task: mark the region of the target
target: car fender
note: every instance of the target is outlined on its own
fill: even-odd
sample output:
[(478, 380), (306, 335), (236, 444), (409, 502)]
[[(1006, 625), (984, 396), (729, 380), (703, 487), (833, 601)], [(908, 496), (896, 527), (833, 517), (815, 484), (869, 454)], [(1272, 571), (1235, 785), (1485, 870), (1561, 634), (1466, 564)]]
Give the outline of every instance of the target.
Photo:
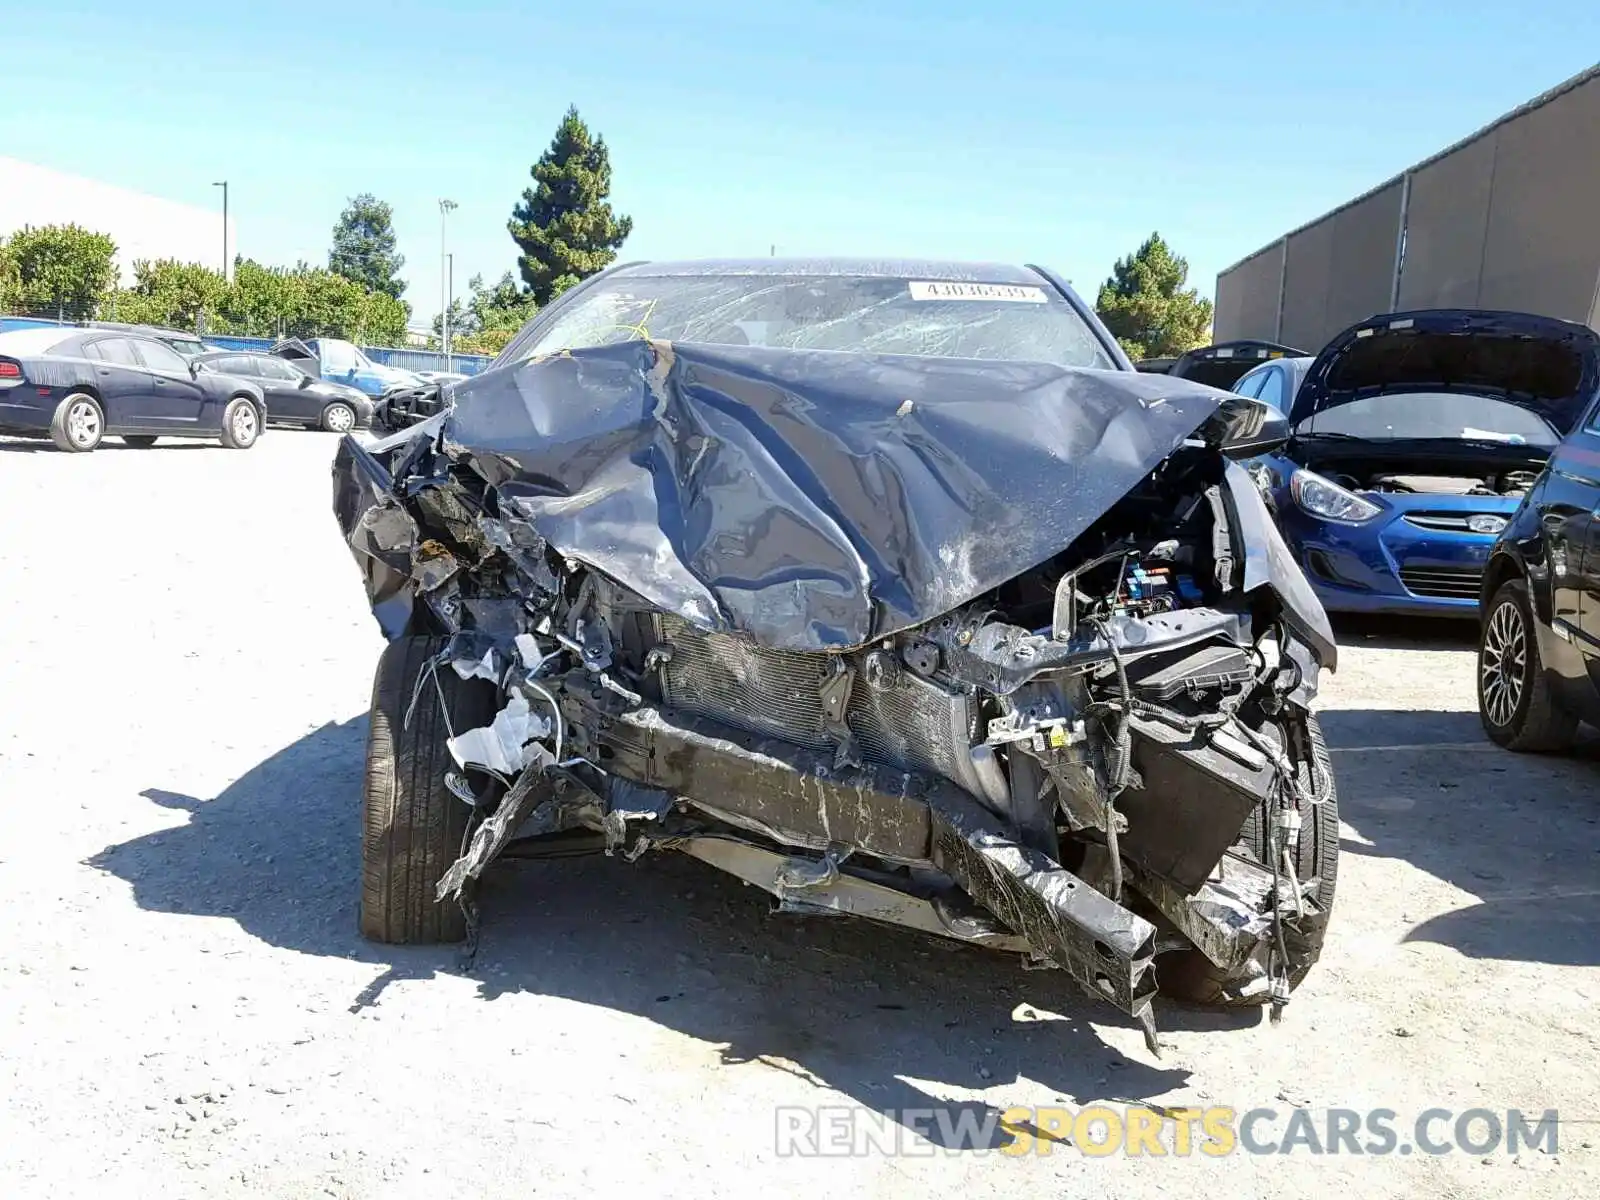
[(202, 424), (221, 432), (223, 418), (229, 403), (236, 397), (245, 396), (255, 405), (260, 426), (265, 427), (269, 413), (263, 389), (258, 385), (238, 377), (211, 374), (199, 377), (205, 379), (208, 398), (202, 417)]

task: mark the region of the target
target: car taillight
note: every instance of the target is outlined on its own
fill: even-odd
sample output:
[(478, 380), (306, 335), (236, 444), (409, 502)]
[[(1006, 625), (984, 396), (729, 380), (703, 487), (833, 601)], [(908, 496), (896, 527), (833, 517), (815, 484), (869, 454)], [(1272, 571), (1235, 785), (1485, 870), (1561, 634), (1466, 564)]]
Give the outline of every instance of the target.
[(22, 376), (20, 364), (0, 359), (0, 379), (7, 379), (20, 380)]

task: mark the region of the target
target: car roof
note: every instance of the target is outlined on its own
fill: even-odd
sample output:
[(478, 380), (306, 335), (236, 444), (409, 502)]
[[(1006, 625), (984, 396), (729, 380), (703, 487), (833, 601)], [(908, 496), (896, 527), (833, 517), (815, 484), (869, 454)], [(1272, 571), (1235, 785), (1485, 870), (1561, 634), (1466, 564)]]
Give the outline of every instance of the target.
[(1315, 356), (1286, 356), (1279, 358), (1264, 359), (1254, 364), (1245, 374), (1252, 374), (1270, 365), (1288, 365), (1299, 371), (1305, 371), (1315, 360)]
[(45, 354), (58, 345), (83, 336), (83, 330), (67, 327), (45, 327), (41, 328), (26, 328), (0, 332), (0, 354), (15, 356), (27, 356)]
[(176, 337), (196, 341), (204, 341), (199, 335), (186, 331), (146, 325), (116, 322), (95, 321), (87, 327), (93, 330), (106, 330), (128, 332), (158, 339), (166, 337)]
[(1031, 268), (1006, 263), (975, 261), (833, 257), (805, 258), (754, 257), (626, 263), (613, 269), (612, 274), (641, 277), (739, 275), (762, 276), (793, 276), (798, 275), (929, 279), (951, 281), (1033, 285), (1048, 282), (1041, 273)]

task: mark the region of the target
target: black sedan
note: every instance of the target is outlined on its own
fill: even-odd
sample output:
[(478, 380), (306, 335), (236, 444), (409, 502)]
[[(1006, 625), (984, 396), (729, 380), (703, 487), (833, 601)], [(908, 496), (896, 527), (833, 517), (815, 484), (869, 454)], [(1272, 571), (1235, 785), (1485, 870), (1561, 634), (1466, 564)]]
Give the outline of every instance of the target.
[(0, 434), (49, 438), (64, 452), (94, 451), (106, 434), (117, 435), (129, 446), (150, 447), (159, 437), (218, 438), (228, 448), (246, 449), (253, 445), (265, 424), (267, 408), (261, 389), (251, 381), (202, 371), (159, 340), (122, 332), (96, 329), (42, 328), (0, 333)]
[(1513, 750), (1550, 751), (1568, 746), (1580, 721), (1600, 726), (1600, 338), (1585, 327), (1572, 326), (1569, 357), (1558, 371), (1553, 365), (1543, 382), (1542, 395), (1567, 397), (1570, 408), (1582, 414), (1552, 455), (1492, 548), (1484, 574), (1479, 603), (1480, 639), (1477, 671), (1480, 717), (1490, 739)]
[(355, 387), (316, 379), (288, 361), (275, 355), (234, 351), (214, 351), (195, 356), (194, 360), (205, 370), (250, 380), (260, 386), (265, 395), (271, 422), (342, 433), (370, 426), (373, 413), (372, 400)]

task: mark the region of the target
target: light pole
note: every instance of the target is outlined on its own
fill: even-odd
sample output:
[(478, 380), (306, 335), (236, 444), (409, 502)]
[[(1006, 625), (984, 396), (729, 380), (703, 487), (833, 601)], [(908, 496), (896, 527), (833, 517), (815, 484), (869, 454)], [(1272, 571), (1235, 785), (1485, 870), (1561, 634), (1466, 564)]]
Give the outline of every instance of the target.
[(223, 248), (223, 275), (225, 282), (230, 278), (229, 267), (228, 222), (228, 207), (229, 185), (227, 181), (218, 181), (211, 185), (222, 188), (223, 204), (222, 220)]
[[(443, 327), (444, 333), (444, 350), (446, 361), (446, 372), (450, 372), (452, 368), (452, 361), (451, 346), (449, 338), (449, 323), (448, 304), (447, 302)], [(446, 262), (447, 300), (453, 300), (453, 253), (446, 256)]]
[(442, 344), (447, 360), (447, 371), (449, 366), (449, 309), (450, 295), (449, 262), (446, 250), (446, 225), (448, 213), (458, 207), (457, 203), (449, 199), (441, 198), (438, 202), (441, 213), (441, 320)]

